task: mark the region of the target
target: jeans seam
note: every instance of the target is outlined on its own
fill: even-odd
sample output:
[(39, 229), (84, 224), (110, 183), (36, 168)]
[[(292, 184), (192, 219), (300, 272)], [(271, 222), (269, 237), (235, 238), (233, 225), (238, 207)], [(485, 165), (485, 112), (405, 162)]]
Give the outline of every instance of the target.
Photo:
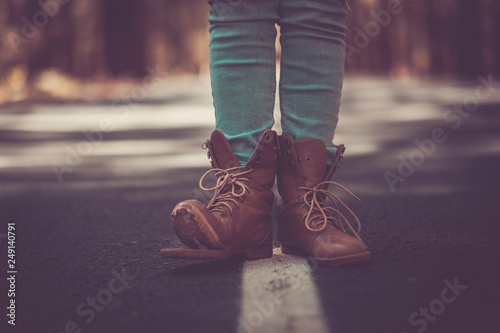
[[(280, 65), (280, 75), (278, 87), (279, 91), (280, 110), (281, 120), (282, 134), (285, 134), (286, 128), (286, 116), (284, 111), (283, 98), (282, 84), (283, 70), (283, 51), (281, 48)], [(282, 33), (280, 36), (280, 45), (282, 45), (281, 43)]]
[[(276, 92), (279, 87), (277, 87), (276, 82), (276, 78), (277, 74), (276, 69), (276, 45), (274, 45), (273, 48), (273, 57), (274, 61), (273, 62), (274, 64), (273, 69), (274, 73), (273, 77), (274, 79), (273, 100), (275, 103), (276, 99)], [(274, 117), (274, 110), (275, 108), (273, 104), (273, 113), (272, 118), (273, 126), (275, 122)], [(275, 39), (276, 40), (277, 31), (276, 30), (276, 26), (274, 26), (275, 32), (276, 32)], [(281, 106), (281, 101), (280, 103), (280, 108)], [(281, 63), (280, 61), (280, 65), (281, 67)]]

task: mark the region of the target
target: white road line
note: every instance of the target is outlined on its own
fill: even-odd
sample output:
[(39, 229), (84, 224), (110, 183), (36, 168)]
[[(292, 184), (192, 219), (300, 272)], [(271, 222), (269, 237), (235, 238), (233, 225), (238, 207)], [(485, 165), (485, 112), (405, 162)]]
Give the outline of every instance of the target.
[(327, 326), (317, 289), (312, 279), (310, 267), (305, 258), (283, 255), (279, 249), (275, 249), (273, 258), (263, 260), (249, 261), (244, 264), (243, 272), (241, 313), (238, 319), (238, 333), (292, 333), (307, 332), (324, 333), (328, 332)]

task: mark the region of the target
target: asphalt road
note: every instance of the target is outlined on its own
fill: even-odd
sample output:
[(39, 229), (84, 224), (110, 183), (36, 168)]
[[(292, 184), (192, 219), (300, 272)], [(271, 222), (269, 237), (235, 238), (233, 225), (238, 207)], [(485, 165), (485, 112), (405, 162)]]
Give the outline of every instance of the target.
[[(199, 196), (197, 181), (210, 164), (200, 146), (213, 129), (213, 119), (208, 78), (169, 79), (147, 94), (117, 108), (113, 100), (90, 104), (72, 103), (32, 103), (0, 107), (0, 259), (7, 278), (8, 221), (15, 221), (15, 297), (8, 297), (10, 282), (4, 278), (0, 288), (3, 332), (236, 332), (241, 330), (242, 295), (245, 263), (238, 258), (206, 261), (160, 258), (160, 248), (180, 246), (167, 219), (176, 202)], [(336, 141), (347, 146), (344, 164), (334, 179), (362, 197), (361, 203), (349, 201), (363, 223), (362, 237), (374, 256), (370, 263), (337, 268), (310, 266), (310, 270), (328, 332), (454, 332), (499, 332), (500, 284), (500, 85), (482, 89), (480, 81), (467, 83), (436, 81), (394, 83), (381, 78), (347, 78)], [(15, 326), (7, 324), (9, 300), (15, 299)], [(279, 281), (286, 294), (288, 277), (282, 276)], [(278, 306), (293, 308), (298, 305), (292, 301)], [(258, 324), (247, 331), (263, 332)], [(263, 314), (264, 320), (272, 320), (275, 314)]]

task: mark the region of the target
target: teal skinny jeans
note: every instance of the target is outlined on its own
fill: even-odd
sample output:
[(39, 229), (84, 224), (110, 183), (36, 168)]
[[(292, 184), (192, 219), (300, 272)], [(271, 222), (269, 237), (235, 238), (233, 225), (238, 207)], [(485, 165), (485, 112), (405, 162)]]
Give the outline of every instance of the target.
[(275, 42), (277, 34), (275, 24), (279, 25), (281, 30), (280, 43), (282, 47), (279, 89), (282, 132), (295, 139), (314, 138), (322, 140), (327, 148), (329, 164), (333, 162), (336, 151), (333, 142), (335, 129), (337, 124), (344, 70), (345, 48), (345, 18), (347, 11), (347, 0), (207, 0), (210, 4), (210, 67), (212, 91), (216, 122), (216, 129), (222, 130), (242, 165), (249, 159), (262, 133), (274, 125), (273, 109), (275, 104), (276, 82), (276, 57)]

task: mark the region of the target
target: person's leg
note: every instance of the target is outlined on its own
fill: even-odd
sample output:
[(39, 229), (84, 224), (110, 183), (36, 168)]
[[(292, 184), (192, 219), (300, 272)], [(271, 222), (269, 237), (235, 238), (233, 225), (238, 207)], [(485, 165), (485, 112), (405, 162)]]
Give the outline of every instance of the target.
[[(245, 255), (249, 259), (270, 258), (273, 252), (273, 237), (271, 211), (274, 201), (274, 195), (271, 189), (275, 181), (277, 132), (272, 131), (275, 90), (275, 46), (278, 0), (208, 0), (212, 4), (210, 19), (210, 65), (216, 121), (216, 129), (206, 142), (213, 168), (205, 173), (200, 180), (200, 189), (215, 192), (208, 205), (196, 200), (185, 200), (176, 205), (171, 215), (174, 230), (179, 238), (188, 248), (163, 249), (161, 253), (166, 257), (199, 258), (222, 258), (237, 254)], [(203, 181), (209, 174), (218, 177), (215, 186), (206, 188)]]
[(278, 19), (277, 13), (279, 1), (275, 0), (209, 0), (211, 7), (209, 20), (210, 24), (210, 67), (213, 101), (215, 109), (216, 129), (221, 130), (227, 138), (240, 163), (244, 165), (248, 160), (256, 146), (260, 137), (265, 130), (272, 127), (274, 122), (273, 113), (275, 101), (276, 81), (276, 64), (275, 45), (276, 33), (275, 24)]
[(280, 17), (282, 54), (280, 86), (280, 92), (283, 134), (279, 138), (277, 178), (278, 190), (282, 200), (278, 203), (276, 227), (282, 253), (300, 255), (313, 258), (320, 264), (336, 266), (354, 262), (368, 261), (371, 255), (359, 236), (361, 224), (357, 217), (338, 196), (328, 191), (329, 186), (336, 187), (355, 197), (354, 194), (341, 185), (330, 180), (333, 174), (341, 162), (344, 149), (343, 145), (334, 146), (332, 142), (335, 128), (337, 123), (342, 84), (345, 52), (345, 18), (347, 7), (345, 0), (283, 0), (279, 11)]
[(344, 69), (345, 49), (345, 18), (347, 11), (347, 5), (345, 0), (288, 0), (281, 2), (279, 11), (280, 17), (282, 55), (281, 60), (280, 95), (283, 134), (290, 135), (294, 140), (309, 138), (314, 138), (322, 140), (327, 148), (329, 165), (333, 162), (336, 152), (333, 142), (334, 132), (337, 125)]

